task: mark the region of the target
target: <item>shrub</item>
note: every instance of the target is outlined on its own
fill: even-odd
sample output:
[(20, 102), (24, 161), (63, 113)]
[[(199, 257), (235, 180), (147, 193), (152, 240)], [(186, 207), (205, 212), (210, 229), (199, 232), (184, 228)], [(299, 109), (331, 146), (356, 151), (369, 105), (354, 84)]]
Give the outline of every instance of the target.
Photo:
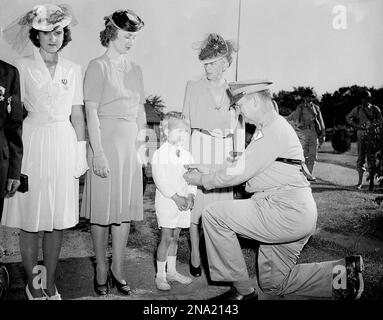
[(332, 146), (335, 151), (339, 153), (343, 153), (349, 151), (351, 146), (351, 135), (348, 129), (344, 126), (340, 126), (335, 128), (334, 129), (331, 139), (332, 145)]
[[(373, 124), (367, 127), (366, 134), (366, 143), (367, 153), (375, 155), (375, 164), (376, 170), (375, 172), (379, 178), (383, 176), (383, 121), (378, 122)], [(380, 183), (382, 186), (382, 179), (380, 179)]]

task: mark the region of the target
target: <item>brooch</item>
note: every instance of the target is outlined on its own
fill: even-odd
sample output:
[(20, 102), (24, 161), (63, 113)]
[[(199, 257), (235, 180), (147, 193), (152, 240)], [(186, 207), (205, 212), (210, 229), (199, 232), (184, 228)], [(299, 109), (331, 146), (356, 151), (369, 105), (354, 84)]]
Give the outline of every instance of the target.
[(61, 82), (66, 86), (68, 82), (67, 79), (62, 79)]
[(4, 101), (5, 92), (5, 88), (1, 86), (0, 87), (0, 102), (3, 101)]

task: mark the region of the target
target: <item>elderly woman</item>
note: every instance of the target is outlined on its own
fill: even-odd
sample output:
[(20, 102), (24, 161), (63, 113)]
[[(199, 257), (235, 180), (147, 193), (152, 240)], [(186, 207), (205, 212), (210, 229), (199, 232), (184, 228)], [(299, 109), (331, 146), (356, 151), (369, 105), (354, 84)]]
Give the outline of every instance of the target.
[[(139, 131), (145, 128), (146, 120), (144, 105), (144, 92), (141, 68), (129, 59), (129, 53), (139, 30), (144, 26), (144, 22), (131, 10), (119, 10), (105, 18), (105, 28), (100, 34), (101, 44), (107, 48), (105, 54), (91, 61), (87, 69), (84, 82), (84, 94), (90, 142), (88, 161), (93, 168), (87, 175), (82, 210), (82, 214), (90, 219), (92, 235), (97, 266), (94, 281), (95, 292), (100, 295), (108, 294), (110, 285), (115, 286), (119, 292), (126, 295), (131, 294), (131, 290), (125, 279), (123, 268), (124, 254), (129, 234), (131, 221), (138, 221), (143, 219), (143, 205), (142, 172), (138, 156), (136, 143)], [(110, 227), (112, 236), (112, 262), (110, 269), (106, 261), (106, 252)]]
[[(230, 99), (227, 93), (228, 84), (224, 77), (224, 73), (232, 62), (232, 55), (235, 50), (233, 43), (223, 39), (219, 34), (209, 34), (207, 38), (203, 41), (199, 53), (199, 59), (205, 68), (205, 76), (197, 81), (189, 81), (186, 86), (183, 113), (190, 122), (192, 131), (191, 148), (195, 162), (210, 166), (212, 168), (217, 168), (225, 163), (233, 149), (233, 134), (237, 124), (237, 118), (234, 110), (229, 109)], [(203, 208), (212, 202), (233, 199), (233, 188), (216, 189), (208, 191), (200, 187), (196, 195), (194, 207), (191, 214), (190, 236), (191, 240), (191, 252), (190, 271), (192, 275), (197, 277), (201, 275), (199, 244), (199, 226)]]
[[(59, 53), (71, 40), (71, 32), (69, 28), (73, 23), (73, 15), (67, 6), (40, 5), (35, 7), (22, 18), (17, 20), (18, 24), (5, 30), (5, 39), (13, 43), (14, 48), (23, 48), (22, 44), (14, 42), (15, 38), (8, 36), (14, 33), (13, 27), (18, 27), (20, 32), (24, 32), (27, 40), (27, 34), (35, 47), (33, 55), (17, 59), (15, 63), (20, 73), (21, 97), (28, 114), (24, 122), (23, 135), (24, 155), (21, 172), (28, 176), (28, 192), (24, 193), (19, 192), (5, 203), (2, 224), (11, 227), (20, 228), (20, 250), (27, 278), (26, 293), (29, 300), (43, 299), (60, 300), (60, 296), (55, 285), (55, 273), (63, 238), (63, 230), (74, 226), (78, 223), (79, 177), (87, 170), (85, 134), (85, 125), (83, 109), (82, 78), (80, 66), (61, 57)], [(43, 253), (46, 278), (42, 282), (42, 287), (36, 284), (34, 278), (38, 272), (38, 249), (39, 231), (44, 231), (43, 240)]]

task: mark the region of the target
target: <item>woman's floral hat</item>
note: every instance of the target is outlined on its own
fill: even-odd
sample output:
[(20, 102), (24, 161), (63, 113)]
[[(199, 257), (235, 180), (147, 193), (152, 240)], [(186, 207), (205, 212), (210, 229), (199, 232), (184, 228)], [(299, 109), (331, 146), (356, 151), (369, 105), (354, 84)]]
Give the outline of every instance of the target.
[(41, 31), (48, 32), (52, 31), (59, 27), (75, 26), (78, 22), (74, 16), (72, 8), (66, 4), (55, 5), (51, 4), (45, 4), (43, 5), (37, 5), (31, 10), (19, 17), (3, 30), (3, 34), (4, 40), (11, 45), (14, 49), (20, 53), (25, 49), (29, 41), (28, 33), (31, 28)]
[(58, 27), (62, 27), (63, 28), (67, 26), (71, 23), (72, 16), (65, 7), (61, 7), (56, 5), (50, 4), (46, 4), (44, 5), (37, 5), (23, 17), (20, 21), (20, 25), (28, 25), (33, 28), (40, 31), (50, 32)]
[(229, 50), (226, 42), (220, 35), (212, 33), (208, 37), (204, 42), (199, 54), (199, 60), (205, 63), (210, 63), (218, 60), (226, 56), (227, 55)]
[(202, 42), (197, 42), (193, 44), (193, 48), (199, 50), (199, 54), (198, 57), (200, 61), (204, 64), (211, 63), (226, 57), (231, 65), (232, 60), (232, 56), (233, 52), (237, 52), (238, 50), (234, 42), (232, 41), (226, 40), (218, 34), (214, 33), (210, 33)]

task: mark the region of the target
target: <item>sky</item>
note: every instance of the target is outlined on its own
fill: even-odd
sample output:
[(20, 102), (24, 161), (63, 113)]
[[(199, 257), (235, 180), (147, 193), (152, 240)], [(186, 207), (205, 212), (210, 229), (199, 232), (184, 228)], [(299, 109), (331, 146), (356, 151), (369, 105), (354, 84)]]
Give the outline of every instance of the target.
[[(226, 74), (227, 81), (234, 81), (237, 67), (238, 80), (257, 79), (268, 79), (273, 81), (272, 91), (291, 90), (295, 86), (311, 86), (320, 94), (337, 90), (340, 86), (361, 85), (383, 87), (383, 0), (241, 0), (240, 29), (238, 60), (238, 67), (234, 62)], [(192, 48), (209, 33), (214, 32), (221, 34), (224, 38), (237, 41), (240, 0), (112, 0), (106, 1), (84, 0), (66, 0), (72, 6), (79, 23), (72, 31), (73, 40), (62, 52), (64, 57), (81, 64), (84, 73), (90, 60), (102, 55), (105, 50), (98, 41), (99, 33), (103, 27), (103, 17), (112, 13), (117, 9), (128, 8), (133, 10), (145, 21), (145, 26), (140, 33), (129, 55), (143, 69), (145, 95), (160, 95), (170, 110), (182, 110), (186, 82), (190, 79), (197, 79), (203, 77), (203, 66), (198, 60), (198, 51)], [(0, 0), (0, 27), (4, 27), (37, 4), (46, 3), (34, 0)], [(0, 38), (0, 59), (11, 63), (18, 55)], [(65, 1), (50, 1), (57, 4)]]

